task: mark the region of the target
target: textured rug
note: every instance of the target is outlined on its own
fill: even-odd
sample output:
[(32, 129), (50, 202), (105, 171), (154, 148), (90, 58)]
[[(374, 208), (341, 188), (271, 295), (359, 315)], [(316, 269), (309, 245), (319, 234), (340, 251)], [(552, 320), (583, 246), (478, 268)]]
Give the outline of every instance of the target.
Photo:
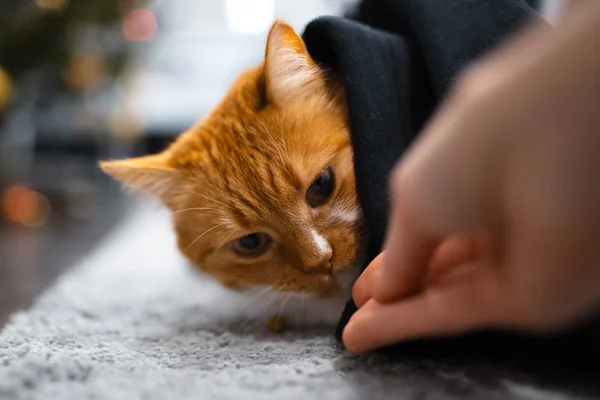
[(140, 206), (84, 261), (74, 267), (42, 295), (31, 309), (14, 315), (0, 335), (0, 399), (96, 399), (287, 399), (465, 399), (545, 399), (588, 398), (580, 391), (551, 382), (541, 385), (529, 376), (518, 373), (506, 366), (465, 363), (446, 363), (429, 359), (394, 359), (383, 355), (353, 356), (346, 353), (333, 339), (331, 329), (307, 329), (276, 335), (265, 332), (259, 324), (234, 322), (236, 315), (246, 314), (245, 308), (252, 307), (252, 300), (229, 293), (191, 270), (176, 252), (167, 214)]

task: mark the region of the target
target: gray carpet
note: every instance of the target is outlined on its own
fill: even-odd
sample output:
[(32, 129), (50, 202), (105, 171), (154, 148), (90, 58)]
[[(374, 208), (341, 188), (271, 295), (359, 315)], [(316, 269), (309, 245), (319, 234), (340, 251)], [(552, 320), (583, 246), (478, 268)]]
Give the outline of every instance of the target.
[(237, 322), (236, 316), (261, 315), (262, 311), (253, 299), (228, 293), (191, 270), (176, 252), (167, 216), (155, 209), (139, 208), (83, 262), (75, 266), (52, 287), (47, 290), (30, 310), (15, 315), (0, 335), (0, 399), (128, 399), (363, 399), (393, 398), (402, 399), (558, 399), (587, 397), (574, 395), (572, 390), (553, 384), (538, 386), (528, 377), (501, 366), (445, 363), (428, 360), (396, 360), (378, 355), (356, 357), (346, 353), (333, 341), (331, 329), (317, 328), (298, 330), (281, 335), (268, 334), (253, 319)]

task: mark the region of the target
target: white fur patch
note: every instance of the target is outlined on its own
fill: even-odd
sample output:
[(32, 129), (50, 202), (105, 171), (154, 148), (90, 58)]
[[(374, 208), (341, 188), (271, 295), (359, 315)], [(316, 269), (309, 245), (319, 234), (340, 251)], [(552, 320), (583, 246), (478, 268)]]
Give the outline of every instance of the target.
[(341, 208), (334, 208), (328, 218), (345, 222), (352, 223), (356, 222), (361, 216), (361, 213), (359, 209), (349, 211), (345, 209)]
[[(256, 321), (258, 328), (262, 328), (264, 323), (272, 316), (283, 316), (287, 325), (294, 327), (323, 326), (332, 327), (336, 325), (347, 301), (351, 294), (352, 284), (361, 271), (357, 263), (349, 271), (334, 275), (343, 290), (343, 294), (339, 297), (322, 299), (313, 293), (288, 292), (271, 286), (259, 285), (253, 286), (242, 292), (235, 292), (224, 288), (215, 282), (215, 290), (222, 292), (224, 297), (218, 299), (219, 313), (223, 317), (232, 321), (238, 319)], [(214, 304), (216, 296), (213, 292), (206, 296)]]
[(313, 229), (311, 232), (312, 237), (315, 244), (319, 250), (322, 254), (328, 253), (332, 251), (332, 249), (328, 241), (321, 235), (315, 230)]
[(279, 315), (285, 318), (286, 323), (292, 327), (325, 326), (332, 327), (336, 325), (347, 301), (351, 294), (347, 284), (345, 275), (341, 283), (345, 290), (343, 296), (332, 298), (321, 299), (312, 293), (303, 293), (279, 291), (275, 288), (263, 286), (256, 286), (242, 294), (236, 294), (240, 302), (250, 306), (242, 306), (244, 311), (239, 314), (240, 318), (255, 320), (264, 323), (270, 317)]

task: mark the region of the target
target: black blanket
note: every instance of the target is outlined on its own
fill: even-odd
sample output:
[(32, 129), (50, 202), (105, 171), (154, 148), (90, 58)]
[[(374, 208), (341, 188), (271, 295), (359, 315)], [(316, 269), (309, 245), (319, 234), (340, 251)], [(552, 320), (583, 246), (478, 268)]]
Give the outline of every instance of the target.
[[(388, 211), (388, 176), (395, 164), (422, 128), (436, 107), (451, 89), (459, 74), (474, 61), (518, 31), (526, 22), (541, 18), (526, 0), (364, 0), (353, 18), (321, 17), (310, 23), (303, 34), (308, 50), (315, 60), (338, 74), (347, 92), (352, 140), (355, 154), (355, 170), (358, 195), (363, 211), (370, 238), (368, 243), (366, 265), (380, 252), (385, 234)], [(526, 339), (493, 334), (474, 335), (460, 339), (477, 352), (495, 350), (500, 353), (518, 343), (531, 347)], [(345, 325), (356, 309), (351, 299), (341, 318), (336, 334), (338, 341)], [(438, 350), (456, 347), (458, 341), (427, 341), (425, 348)], [(478, 342), (484, 346), (471, 346)]]
[[(347, 93), (352, 138), (355, 155), (355, 171), (358, 194), (370, 239), (367, 251), (367, 262), (371, 261), (381, 250), (385, 232), (388, 210), (388, 177), (392, 168), (422, 127), (438, 103), (443, 99), (462, 70), (476, 59), (512, 34), (527, 21), (537, 17), (536, 12), (523, 0), (483, 0), (479, 1), (449, 0), (367, 0), (361, 4), (352, 19), (329, 17), (319, 18), (308, 25), (303, 36), (310, 54), (318, 62), (338, 72)], [(337, 336), (355, 309), (354, 304), (350, 301), (340, 324)]]

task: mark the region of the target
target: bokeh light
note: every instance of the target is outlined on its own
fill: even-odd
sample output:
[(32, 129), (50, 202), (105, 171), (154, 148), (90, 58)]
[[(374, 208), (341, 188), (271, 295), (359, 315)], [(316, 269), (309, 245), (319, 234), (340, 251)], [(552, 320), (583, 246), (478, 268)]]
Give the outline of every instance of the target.
[(35, 0), (35, 4), (40, 8), (47, 10), (60, 10), (64, 8), (67, 4), (69, 0)]
[(11, 78), (5, 70), (0, 67), (0, 111), (3, 111), (9, 104), (12, 96), (13, 88), (13, 84)]
[(19, 223), (28, 227), (35, 227), (43, 225), (47, 222), (51, 212), (51, 206), (49, 201), (46, 196), (24, 186), (13, 186), (6, 189), (2, 197), (2, 206), (5, 219), (10, 222)]
[(123, 21), (123, 32), (127, 40), (134, 42), (145, 42), (151, 40), (155, 35), (158, 29), (158, 23), (154, 13), (150, 10), (145, 8), (143, 9), (137, 9), (130, 11)]

